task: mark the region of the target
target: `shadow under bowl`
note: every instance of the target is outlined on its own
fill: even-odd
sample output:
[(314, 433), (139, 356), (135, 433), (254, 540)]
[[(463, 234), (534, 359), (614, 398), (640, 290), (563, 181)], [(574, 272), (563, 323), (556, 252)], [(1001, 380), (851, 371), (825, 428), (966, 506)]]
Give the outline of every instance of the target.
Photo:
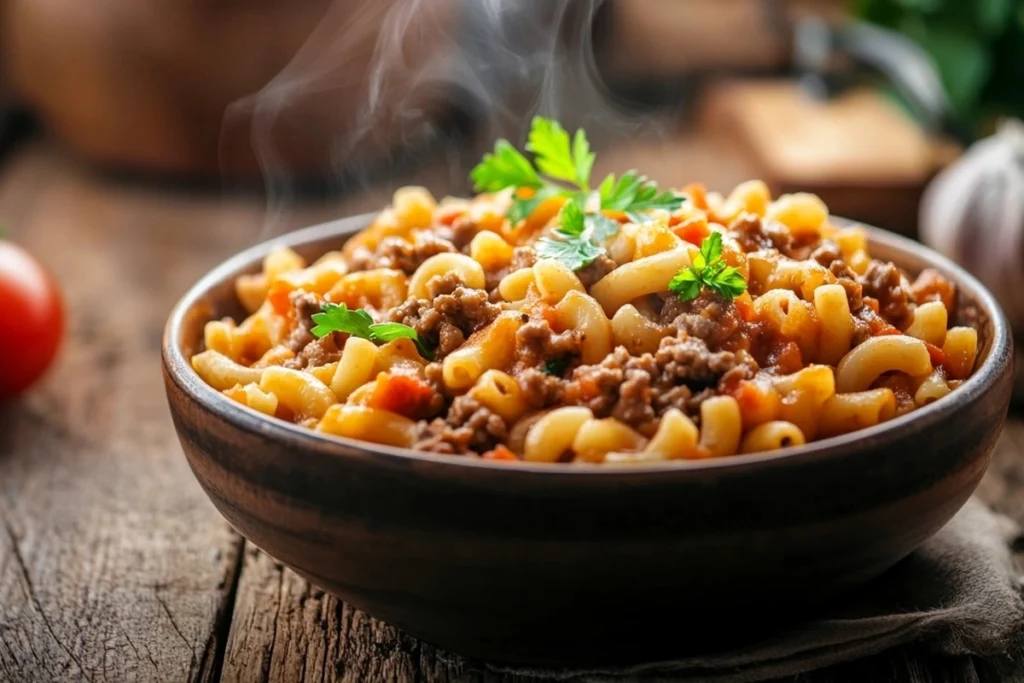
[(342, 600), (417, 637), (463, 655), (504, 662), (555, 665), (610, 664), (687, 654), (757, 636), (881, 574), (939, 530), (970, 497), (987, 467), (1011, 398), (1012, 344), (1005, 318), (993, 298), (974, 278), (948, 260), (910, 240), (869, 228), (872, 254), (914, 272), (934, 267), (957, 284), (961, 305), (976, 308), (981, 341), (977, 372), (949, 396), (877, 427), (772, 453), (634, 467), (532, 465), (428, 454), (325, 436), (251, 411), (209, 388), (190, 367), (189, 356), (201, 349), (205, 321), (240, 314), (232, 283), (239, 274), (258, 272), (263, 257), (275, 244), (286, 244), (310, 259), (339, 246), (372, 218), (359, 216), (296, 232), (245, 251), (212, 271), (188, 292), (170, 315), (163, 343), (164, 378), (172, 416), (190, 466), (213, 503), (234, 528), (261, 549)]

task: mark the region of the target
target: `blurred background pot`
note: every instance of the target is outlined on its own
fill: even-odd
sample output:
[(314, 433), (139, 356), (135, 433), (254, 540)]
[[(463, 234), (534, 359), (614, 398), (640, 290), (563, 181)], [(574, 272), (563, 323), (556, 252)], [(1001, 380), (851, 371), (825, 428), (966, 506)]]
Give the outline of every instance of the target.
[[(243, 178), (260, 175), (259, 161), (252, 145), (254, 120), (263, 136), (261, 153), (279, 155), (279, 162), (299, 172), (320, 175), (329, 171), (331, 146), (339, 131), (355, 127), (360, 107), (354, 99), (337, 96), (339, 86), (365, 92), (379, 29), (395, 0), (354, 0), (338, 3), (327, 0), (144, 0), (0, 0), (0, 67), (6, 87), (31, 109), (52, 133), (88, 162), (111, 168), (176, 175)], [(431, 38), (428, 20), (423, 31), (410, 31), (403, 45), (402, 64), (426, 64), (448, 46)], [(405, 139), (405, 130), (420, 124), (418, 117), (378, 117), (375, 137), (362, 142), (367, 147)], [(406, 71), (392, 68), (389, 94), (399, 93), (405, 99)], [(442, 22), (451, 1), (429, 2), (430, 21)], [(302, 69), (303, 83), (287, 79), (289, 64)], [(314, 41), (324, 49), (299, 51), (303, 45)], [(379, 102), (382, 111), (396, 108), (395, 102)], [(415, 104), (403, 99), (404, 111), (418, 110)], [(430, 107), (420, 106), (424, 118), (430, 116)], [(267, 97), (251, 98), (264, 90)], [(345, 58), (331, 58), (343, 50)]]

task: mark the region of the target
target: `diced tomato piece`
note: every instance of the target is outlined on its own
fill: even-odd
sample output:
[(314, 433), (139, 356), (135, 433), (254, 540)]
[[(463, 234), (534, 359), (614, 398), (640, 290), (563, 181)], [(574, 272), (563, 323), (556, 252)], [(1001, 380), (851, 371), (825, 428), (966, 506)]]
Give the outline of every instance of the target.
[(426, 381), (416, 375), (404, 373), (391, 373), (379, 375), (374, 388), (367, 401), (367, 406), (392, 412), (411, 418), (421, 417), (428, 413), (435, 392)]
[(733, 302), (737, 311), (744, 322), (752, 322), (755, 318), (755, 312), (751, 295), (747, 291), (735, 298)]
[(508, 447), (500, 443), (495, 449), (486, 452), (482, 455), (482, 459), (500, 461), (517, 461), (520, 459)]
[(948, 360), (944, 351), (940, 348), (928, 342), (925, 342), (927, 348), (930, 356), (933, 367), (948, 366)]
[(741, 413), (744, 414), (751, 412), (758, 406), (762, 399), (762, 394), (752, 382), (748, 381), (740, 381), (737, 386), (729, 388), (726, 391), (732, 395), (740, 405)]
[(288, 283), (281, 281), (274, 281), (268, 290), (267, 299), (276, 313), (283, 316), (287, 316), (291, 310), (290, 294), (292, 290)]
[(678, 237), (685, 241), (698, 246), (710, 235), (711, 231), (705, 219), (701, 218), (691, 218), (674, 227), (672, 230)]
[(539, 313), (542, 318), (549, 324), (553, 330), (560, 331), (561, 325), (558, 315), (553, 306), (545, 303), (538, 303), (534, 309), (534, 311)]
[(688, 195), (692, 201), (693, 205), (702, 210), (707, 210), (708, 208), (706, 193), (706, 187), (702, 184), (696, 183), (692, 183), (683, 188), (683, 194)]

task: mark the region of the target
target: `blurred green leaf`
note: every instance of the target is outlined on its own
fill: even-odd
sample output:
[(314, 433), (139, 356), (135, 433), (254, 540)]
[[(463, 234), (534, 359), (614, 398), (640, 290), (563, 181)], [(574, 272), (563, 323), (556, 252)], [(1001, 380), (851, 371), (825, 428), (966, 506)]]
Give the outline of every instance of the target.
[(883, 26), (892, 26), (896, 24), (903, 12), (890, 0), (852, 0), (850, 10), (852, 15)]
[(944, 4), (943, 0), (894, 0), (895, 4), (908, 11), (930, 13), (938, 11)]
[(976, 18), (980, 28), (988, 35), (997, 35), (1004, 29), (1016, 4), (1015, 0), (974, 0)]
[(1024, 0), (850, 0), (849, 7), (852, 15), (869, 22), (900, 31), (919, 44), (933, 58), (955, 115), (979, 135), (991, 127), (992, 120), (1004, 116), (1024, 117)]
[(962, 116), (968, 118), (973, 116), (981, 92), (991, 71), (991, 56), (985, 43), (978, 38), (947, 27), (927, 24), (918, 17), (909, 17), (902, 23), (901, 30), (929, 53), (935, 62), (942, 82), (953, 107)]

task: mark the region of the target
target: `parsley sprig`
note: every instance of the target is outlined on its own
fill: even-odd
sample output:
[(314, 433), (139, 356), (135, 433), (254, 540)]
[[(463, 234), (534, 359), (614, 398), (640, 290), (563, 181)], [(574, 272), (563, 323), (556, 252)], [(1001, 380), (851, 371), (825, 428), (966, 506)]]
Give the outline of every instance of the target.
[[(543, 117), (534, 117), (525, 149), (534, 155), (535, 165), (505, 139), (498, 139), (493, 153), (487, 153), (470, 174), (477, 192), (496, 192), (512, 187), (517, 191), (507, 217), (511, 222), (516, 223), (528, 216), (545, 200), (554, 197), (566, 197), (581, 208), (591, 192), (590, 177), (596, 157), (592, 151), (584, 130), (580, 129), (572, 136), (557, 122)], [(661, 191), (654, 182), (632, 170), (617, 178), (611, 173), (599, 184), (600, 208), (626, 212), (634, 222), (640, 222), (639, 213), (655, 209), (676, 210), (685, 198), (671, 191)], [(530, 190), (528, 197), (520, 196), (519, 189)]]
[(415, 329), (404, 324), (395, 322), (375, 323), (368, 312), (360, 309), (350, 310), (345, 304), (323, 303), (320, 313), (313, 314), (312, 319), (317, 325), (311, 329), (311, 333), (319, 339), (333, 332), (342, 332), (380, 344), (403, 338), (413, 339), (422, 358), (433, 361), (434, 353), (420, 338)]
[(543, 237), (538, 240), (535, 247), (538, 255), (543, 258), (557, 259), (574, 271), (584, 268), (606, 252), (602, 243), (616, 233), (619, 227), (619, 223), (601, 214), (587, 214), (574, 202), (568, 202), (563, 207), (559, 216), (560, 226), (552, 233), (554, 237)]
[(669, 290), (677, 295), (683, 301), (694, 299), (700, 294), (703, 287), (715, 292), (725, 299), (730, 300), (746, 292), (746, 283), (738, 269), (728, 265), (722, 257), (722, 235), (716, 231), (702, 241), (699, 253), (693, 259), (692, 264), (673, 277), (669, 284)]

